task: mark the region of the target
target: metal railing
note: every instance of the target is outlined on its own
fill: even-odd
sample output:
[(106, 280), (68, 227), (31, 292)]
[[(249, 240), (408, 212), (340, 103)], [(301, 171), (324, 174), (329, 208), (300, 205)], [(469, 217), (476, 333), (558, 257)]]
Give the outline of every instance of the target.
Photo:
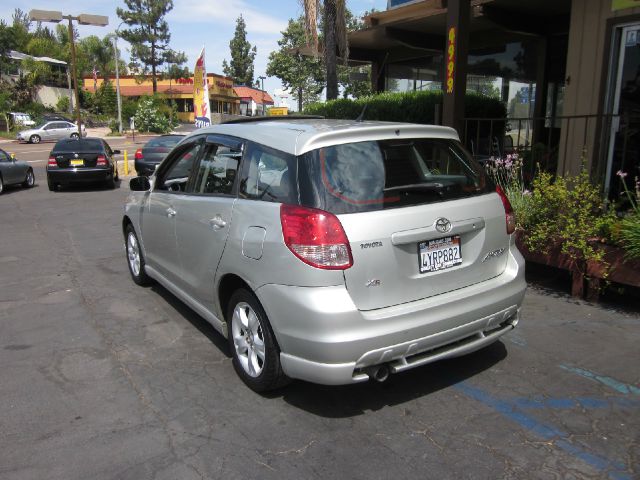
[(633, 122), (627, 117), (609, 114), (593, 114), (589, 115), (573, 115), (550, 117), (518, 118), (466, 118), (464, 122), (463, 143), (481, 163), (491, 157), (501, 157), (509, 153), (518, 152), (525, 160), (525, 169), (532, 177), (537, 167), (553, 173), (564, 172), (583, 157), (591, 162), (593, 174), (602, 181), (609, 180), (611, 172), (607, 172), (608, 156), (614, 153), (624, 159), (628, 154), (627, 150), (629, 146), (626, 141), (616, 142), (615, 151), (611, 142), (616, 139), (611, 137), (612, 127), (616, 127), (616, 137), (627, 139), (632, 131), (630, 126)]

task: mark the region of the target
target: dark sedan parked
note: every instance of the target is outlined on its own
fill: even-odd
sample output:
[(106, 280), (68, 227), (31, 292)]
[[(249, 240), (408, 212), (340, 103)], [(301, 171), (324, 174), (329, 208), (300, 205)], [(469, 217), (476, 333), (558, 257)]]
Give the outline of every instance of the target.
[(180, 142), (184, 137), (184, 135), (171, 134), (169, 135), (164, 135), (152, 139), (135, 152), (135, 170), (139, 176), (147, 176), (153, 174), (157, 165), (163, 160), (176, 144)]
[(105, 182), (109, 188), (114, 188), (118, 179), (117, 161), (113, 157), (121, 152), (117, 150), (112, 150), (105, 140), (98, 138), (86, 138), (82, 139), (66, 139), (58, 141), (50, 153), (47, 165), (47, 178), (49, 189), (53, 191), (59, 186), (81, 183), (98, 182)]
[(17, 160), (11, 157), (8, 153), (1, 149), (0, 150), (0, 194), (3, 193), (5, 185), (16, 184), (22, 184), (22, 186), (29, 188), (33, 186), (35, 182), (35, 179), (32, 167), (28, 163)]

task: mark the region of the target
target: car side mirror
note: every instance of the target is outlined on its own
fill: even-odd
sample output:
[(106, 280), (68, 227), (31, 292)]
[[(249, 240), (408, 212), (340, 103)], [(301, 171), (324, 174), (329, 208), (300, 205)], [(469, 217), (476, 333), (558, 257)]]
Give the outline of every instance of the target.
[(144, 176), (139, 176), (131, 179), (129, 183), (130, 189), (133, 191), (149, 191), (151, 187), (150, 181), (149, 181), (148, 177)]
[(114, 151), (113, 149), (113, 154), (117, 154), (116, 155), (121, 153), (121, 150), (117, 149), (115, 149)]

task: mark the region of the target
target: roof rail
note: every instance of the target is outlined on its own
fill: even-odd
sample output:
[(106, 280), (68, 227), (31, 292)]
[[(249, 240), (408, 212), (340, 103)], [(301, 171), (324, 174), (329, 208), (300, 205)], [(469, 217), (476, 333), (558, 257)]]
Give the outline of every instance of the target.
[(298, 120), (324, 119), (324, 116), (314, 115), (284, 115), (280, 116), (279, 115), (275, 116), (256, 116), (231, 119), (220, 123), (227, 124), (246, 123), (262, 121), (275, 121)]

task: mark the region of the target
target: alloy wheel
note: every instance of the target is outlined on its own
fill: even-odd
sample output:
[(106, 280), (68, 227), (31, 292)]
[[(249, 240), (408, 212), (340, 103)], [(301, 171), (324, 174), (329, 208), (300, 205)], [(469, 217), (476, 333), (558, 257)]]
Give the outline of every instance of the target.
[(256, 313), (248, 303), (241, 302), (236, 305), (234, 310), (231, 322), (233, 341), (238, 360), (243, 370), (251, 377), (258, 377), (262, 372), (265, 362), (265, 348), (263, 328), (259, 319)]
[(130, 231), (127, 238), (127, 255), (130, 268), (134, 275), (138, 276), (140, 273), (141, 262), (140, 251), (136, 236)]

